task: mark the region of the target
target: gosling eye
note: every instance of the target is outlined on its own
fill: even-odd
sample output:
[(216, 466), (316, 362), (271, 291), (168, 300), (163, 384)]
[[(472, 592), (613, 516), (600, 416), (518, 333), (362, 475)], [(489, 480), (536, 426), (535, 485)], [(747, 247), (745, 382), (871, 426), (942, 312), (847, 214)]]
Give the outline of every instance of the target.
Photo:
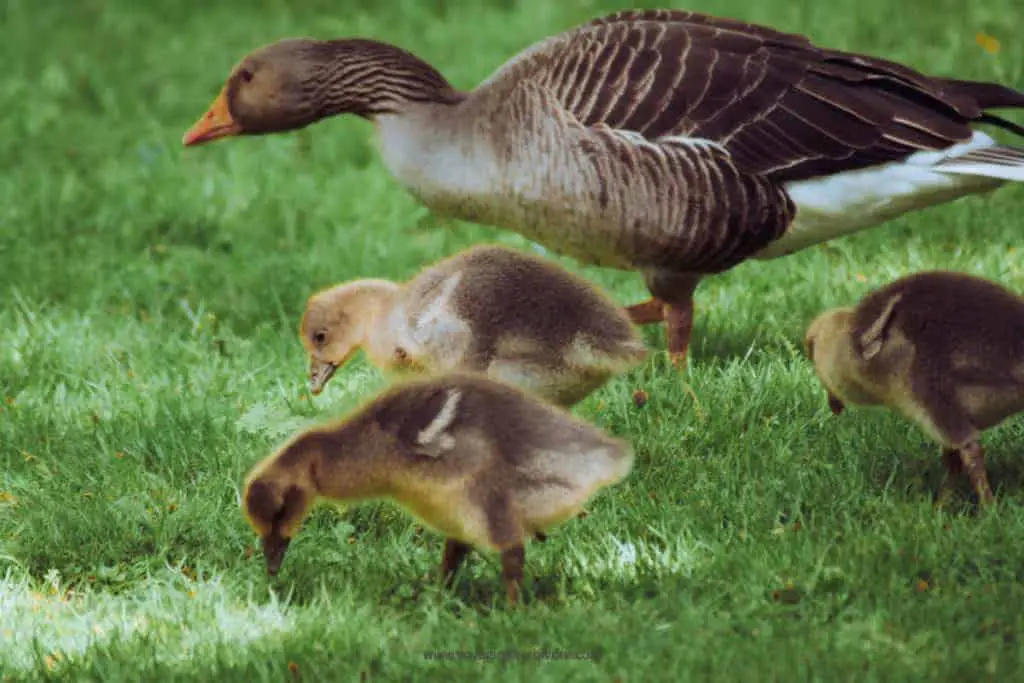
[(314, 344), (318, 346), (322, 346), (326, 341), (327, 335), (325, 330), (317, 330), (312, 337)]
[(244, 68), (239, 71), (238, 75), (241, 81), (247, 83), (251, 82), (253, 78), (253, 73), (250, 69)]
[(808, 338), (804, 340), (807, 353), (809, 360), (814, 361), (814, 338)]

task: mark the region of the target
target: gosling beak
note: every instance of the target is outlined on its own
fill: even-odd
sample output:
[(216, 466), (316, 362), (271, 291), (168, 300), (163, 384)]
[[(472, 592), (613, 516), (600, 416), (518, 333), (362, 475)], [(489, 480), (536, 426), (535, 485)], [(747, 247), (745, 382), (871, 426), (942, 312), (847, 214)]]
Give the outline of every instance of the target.
[(224, 137), (241, 134), (242, 130), (241, 126), (233, 119), (227, 104), (227, 91), (225, 86), (218, 95), (203, 116), (183, 135), (182, 142), (184, 146), (193, 146)]
[(315, 359), (311, 359), (310, 366), (310, 374), (309, 387), (312, 394), (317, 395), (322, 392), (327, 383), (336, 371), (338, 366), (332, 363), (322, 361)]
[(278, 572), (282, 563), (287, 549), (290, 543), (290, 539), (283, 537), (275, 531), (263, 539), (263, 548), (268, 576), (275, 576)]
[(828, 392), (828, 404), (830, 409), (834, 415), (840, 415), (844, 409), (844, 403), (837, 397), (830, 392)]

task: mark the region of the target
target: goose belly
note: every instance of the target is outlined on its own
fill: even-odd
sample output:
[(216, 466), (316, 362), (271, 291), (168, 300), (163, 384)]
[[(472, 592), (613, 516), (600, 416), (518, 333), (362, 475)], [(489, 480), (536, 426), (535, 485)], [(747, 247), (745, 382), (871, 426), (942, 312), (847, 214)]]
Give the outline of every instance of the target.
[[(624, 269), (635, 268), (635, 237), (631, 238), (624, 229), (621, 218), (594, 202), (594, 179), (580, 172), (580, 162), (569, 151), (556, 147), (545, 151), (528, 140), (514, 138), (497, 145), (492, 141), (484, 142), (469, 134), (446, 134), (427, 140), (409, 131), (406, 123), (398, 119), (385, 119), (377, 125), (381, 130), (381, 148), (386, 166), (405, 189), (423, 205), (438, 215), (519, 233), (553, 251), (592, 265)], [(640, 230), (654, 234), (662, 231), (653, 225)]]
[(591, 265), (629, 270), (635, 267), (638, 255), (630, 242), (624, 239), (625, 233), (620, 221), (590, 210), (573, 197), (560, 199), (549, 196), (542, 197), (521, 187), (508, 192), (481, 197), (453, 196), (413, 192), (424, 205), (441, 215), (515, 232), (542, 245), (549, 250)]

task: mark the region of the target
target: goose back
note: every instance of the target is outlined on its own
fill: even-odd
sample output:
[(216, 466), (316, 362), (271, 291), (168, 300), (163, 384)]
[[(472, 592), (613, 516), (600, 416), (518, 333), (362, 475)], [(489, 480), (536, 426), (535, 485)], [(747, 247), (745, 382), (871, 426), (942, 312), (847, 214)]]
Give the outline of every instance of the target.
[(701, 138), (721, 143), (742, 171), (763, 175), (781, 183), (847, 171), (905, 158), (918, 150), (939, 150), (971, 139), (973, 121), (1004, 123), (984, 111), (992, 107), (1024, 107), (1024, 94), (996, 85), (928, 77), (908, 67), (882, 59), (814, 46), (808, 38), (738, 21), (683, 11), (654, 10), (622, 12), (602, 17), (536, 44), (502, 65), (476, 92), (500, 91), (524, 80), (542, 86), (579, 124), (632, 131), (652, 140), (665, 136)]

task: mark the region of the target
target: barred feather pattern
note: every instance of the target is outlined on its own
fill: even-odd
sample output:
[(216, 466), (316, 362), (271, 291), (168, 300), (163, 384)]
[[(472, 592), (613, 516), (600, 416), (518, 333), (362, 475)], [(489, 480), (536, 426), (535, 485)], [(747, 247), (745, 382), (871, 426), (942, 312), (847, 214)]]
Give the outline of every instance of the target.
[(713, 142), (666, 136), (653, 143), (635, 134), (626, 134), (602, 124), (596, 127), (584, 146), (592, 165), (592, 182), (596, 192), (593, 203), (611, 212), (603, 220), (621, 226), (619, 251), (633, 255), (635, 265), (697, 274), (718, 272), (734, 266), (781, 235), (792, 219), (796, 209), (781, 188), (766, 179), (741, 172), (723, 148)]
[[(838, 173), (905, 158), (916, 151), (942, 149), (972, 137), (970, 125), (986, 115), (972, 91), (985, 85), (931, 78), (891, 61), (814, 47), (807, 38), (735, 20), (671, 10), (617, 12), (543, 41), (510, 60), (485, 82), (489, 86), (525, 79), (548, 88), (568, 112), (586, 126), (602, 124), (655, 139), (664, 136), (684, 136), (714, 140), (725, 147), (742, 170), (785, 182)], [(1024, 107), (1024, 95), (1001, 86), (986, 85), (994, 89), (988, 105)]]
[(453, 89), (446, 79), (432, 66), (398, 47), (368, 39), (346, 39), (315, 43), (309, 48), (322, 54), (310, 56), (318, 66), (309, 82), (315, 101), (319, 102), (324, 116), (343, 111), (365, 117), (398, 112), (410, 102), (455, 103), (466, 97)]

